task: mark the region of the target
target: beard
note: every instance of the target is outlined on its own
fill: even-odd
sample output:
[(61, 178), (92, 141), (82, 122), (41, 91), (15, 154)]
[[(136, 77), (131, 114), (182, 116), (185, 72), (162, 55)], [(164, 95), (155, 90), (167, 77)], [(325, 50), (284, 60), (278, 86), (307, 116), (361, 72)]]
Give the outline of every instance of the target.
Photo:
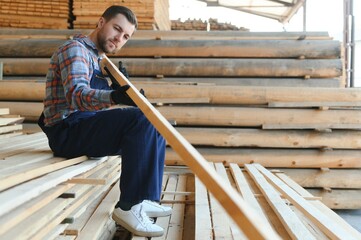
[(102, 34), (98, 34), (97, 37), (98, 45), (100, 46), (98, 46), (102, 52), (107, 53), (115, 54), (117, 51), (117, 50), (115, 47), (113, 50), (109, 49), (108, 45), (110, 41), (110, 39), (108, 39), (104, 38)]

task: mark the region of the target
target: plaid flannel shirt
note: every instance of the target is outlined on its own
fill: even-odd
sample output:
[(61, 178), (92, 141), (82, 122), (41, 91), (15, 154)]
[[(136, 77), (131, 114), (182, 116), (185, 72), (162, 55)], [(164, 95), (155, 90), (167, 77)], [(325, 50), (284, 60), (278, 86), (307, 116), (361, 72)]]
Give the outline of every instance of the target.
[(83, 35), (76, 35), (73, 40), (70, 40), (63, 44), (51, 57), (50, 64), (46, 78), (46, 95), (44, 101), (44, 122), (46, 126), (51, 126), (64, 119), (72, 113), (76, 111), (95, 111), (110, 107), (113, 104), (110, 96), (111, 91), (107, 90), (91, 89), (90, 83), (94, 70), (99, 70), (99, 61), (101, 57), (98, 52), (94, 43), (87, 37)]

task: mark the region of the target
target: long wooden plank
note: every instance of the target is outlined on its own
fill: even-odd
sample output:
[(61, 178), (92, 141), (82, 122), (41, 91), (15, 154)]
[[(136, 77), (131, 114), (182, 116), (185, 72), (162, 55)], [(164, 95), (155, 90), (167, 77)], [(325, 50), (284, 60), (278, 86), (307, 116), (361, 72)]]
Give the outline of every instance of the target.
[[(183, 238), (184, 223), (185, 207), (185, 203), (181, 203), (181, 202), (185, 200), (185, 196), (183, 195), (175, 195), (174, 198), (175, 201), (179, 201), (180, 203), (174, 204), (173, 205), (172, 210), (172, 214), (170, 217), (169, 225), (166, 239), (182, 240)], [(186, 191), (186, 182), (187, 176), (183, 175), (179, 175), (178, 179), (176, 192), (182, 192)]]
[[(248, 239), (243, 233), (238, 226), (236, 226), (233, 220), (224, 212), (221, 204), (216, 200), (212, 194), (210, 194), (210, 200), (212, 216), (212, 220), (215, 237), (215, 239), (240, 239), (244, 240)], [(214, 163), (213, 165), (217, 172), (227, 184), (232, 185), (229, 179), (225, 168), (222, 163)]]
[[(134, 84), (141, 83), (148, 83), (155, 84), (155, 83), (191, 85), (206, 85), (229, 86), (247, 86), (251, 87), (253, 86), (270, 87), (274, 86), (283, 87), (303, 87), (307, 88), (314, 87), (331, 88), (335, 88), (346, 87), (341, 83), (341, 79), (337, 78), (314, 78), (310, 79), (300, 78), (267, 78), (235, 77), (230, 78), (224, 77), (216, 77), (212, 78), (204, 77), (188, 77), (186, 78), (158, 76), (159, 77), (135, 77), (131, 76), (131, 80)], [(2, 79), (5, 81), (9, 81), (28, 82), (34, 81), (34, 83), (41, 83), (45, 83), (45, 78), (40, 76), (41, 77), (23, 76), (7, 76)], [(34, 91), (30, 91), (35, 94), (34, 98), (40, 99), (41, 93), (37, 94)], [(35, 88), (40, 90), (36, 84), (33, 84)], [(26, 95), (27, 96), (31, 97), (32, 96)]]
[[(276, 129), (357, 129), (361, 128), (361, 111), (357, 109), (329, 110), (325, 111), (314, 109), (284, 109), (235, 107), (215, 106), (199, 106), (195, 107), (189, 106), (162, 106), (157, 108), (161, 114), (168, 119), (175, 120), (180, 125), (207, 126), (223, 126), (262, 127)], [(20, 114), (30, 121), (37, 121), (42, 109), (42, 103), (38, 102), (25, 103), (13, 102), (6, 102), (6, 105), (9, 106), (13, 114)], [(0, 102), (0, 106), (5, 105), (5, 102)], [(187, 114), (182, 114), (187, 111)]]
[(342, 239), (346, 238), (351, 240), (352, 239), (356, 239), (346, 231), (333, 222), (329, 220), (326, 216), (311, 204), (303, 198), (292, 189), (289, 187), (282, 181), (273, 175), (263, 167), (259, 164), (255, 164), (255, 168), (263, 174), (271, 183), (274, 187), (278, 190), (295, 206), (302, 212), (318, 226), (325, 234), (331, 238), (336, 239)]
[[(163, 99), (208, 99), (211, 104), (224, 104), (265, 105), (269, 103), (275, 104), (278, 102), (288, 103), (286, 102), (296, 103), (308, 107), (325, 105), (326, 106), (361, 106), (361, 90), (357, 88), (327, 88), (291, 87), (278, 87), (278, 88), (262, 86), (251, 87), (249, 86), (222, 86), (211, 84), (197, 84), (189, 82), (184, 84), (173, 82), (166, 82), (166, 80), (155, 80), (148, 83), (138, 81), (131, 80), (138, 89), (143, 88), (147, 94), (148, 98), (160, 101)], [(0, 81), (0, 100), (42, 101), (45, 94), (45, 81), (30, 80), (4, 80)], [(179, 78), (179, 80), (186, 80), (189, 78)], [(209, 78), (210, 82), (213, 79)], [(311, 105), (307, 106), (308, 102)]]
[[(292, 39), (296, 40), (301, 38), (304, 39), (332, 39), (327, 32), (317, 32), (313, 31), (303, 32), (254, 32), (230, 31), (181, 31), (183, 30), (175, 31), (161, 31), (137, 30), (132, 38), (137, 39), (233, 39), (231, 40), (240, 39)], [(82, 33), (87, 35), (92, 31), (88, 29), (61, 29), (57, 30), (51, 29), (26, 29), (4, 28), (0, 30), (0, 38), (9, 37), (9, 36), (26, 38), (40, 36), (38, 37), (49, 36), (63, 36), (67, 37)]]
[(211, 224), (210, 209), (208, 198), (208, 194), (206, 189), (203, 183), (196, 176), (195, 181), (195, 205), (196, 203), (195, 212), (195, 239), (213, 240), (213, 233)]
[(361, 189), (361, 169), (329, 169), (329, 171), (323, 171), (320, 169), (290, 169), (284, 168), (280, 170), (301, 186), (305, 188), (321, 188), (356, 189)]
[(249, 209), (237, 192), (230, 186), (226, 184), (218, 174), (209, 165), (199, 152), (188, 142), (175, 129), (146, 99), (124, 76), (110, 60), (105, 56), (102, 62), (121, 85), (128, 84), (130, 88), (127, 93), (142, 111), (148, 119), (163, 136), (172, 147), (183, 159), (192, 170), (207, 187), (212, 194), (221, 202), (225, 209), (231, 217), (247, 236), (256, 239), (279, 239), (279, 237), (271, 228), (259, 228), (262, 224), (263, 221)]
[[(221, 58), (223, 59), (209, 58), (204, 59), (198, 58), (172, 58), (166, 59), (162, 58), (158, 59), (138, 58), (128, 58), (124, 63), (124, 65), (131, 76), (153, 76), (161, 75), (165, 76), (201, 77), (296, 77), (327, 78), (342, 77), (342, 63), (341, 59), (312, 59), (306, 60), (284, 59), (241, 59)], [(23, 58), (15, 60), (11, 58), (0, 58), (4, 65), (4, 76), (24, 75), (45, 76), (48, 69), (49, 58)], [(119, 61), (124, 61), (124, 58), (112, 58), (113, 63), (117, 65)]]
[(264, 222), (270, 223), (266, 216), (256, 198), (242, 171), (239, 167), (239, 166), (233, 163), (230, 164), (230, 169), (238, 190), (242, 195), (242, 196), (249, 205), (255, 209), (262, 218), (264, 218)]
[[(140, 40), (134, 39), (123, 47), (121, 53), (110, 55), (113, 57), (152, 57), (156, 56), (167, 57), (212, 57), (255, 58), (296, 58), (303, 57), (308, 59), (313, 58), (339, 58), (341, 53), (341, 42), (329, 40), (319, 41), (306, 40), (302, 41), (292, 40), (196, 40)], [(65, 40), (43, 39), (27, 39), (15, 40), (4, 40), (0, 41), (0, 57), (50, 57), (57, 48), (65, 42)]]
[(275, 148), (304, 148), (335, 149), (361, 149), (361, 131), (349, 130), (334, 130), (331, 132), (319, 132), (312, 130), (268, 130), (245, 128), (208, 128), (204, 127), (200, 128), (192, 127), (175, 127), (192, 145), (203, 146), (232, 147), (257, 147), (264, 148), (268, 147)]
[[(167, 238), (170, 222), (171, 216), (165, 216), (167, 217), (157, 218), (157, 219), (156, 223), (164, 229), (164, 233), (163, 236), (159, 237), (160, 240), (166, 240)], [(177, 188), (178, 178), (178, 176), (173, 174), (170, 174), (168, 177), (166, 184), (166, 187), (163, 189), (166, 191), (170, 191), (175, 192)], [(175, 205), (168, 202), (167, 204), (167, 201), (173, 201), (175, 196), (173, 195), (166, 195), (168, 194), (164, 195), (161, 201), (163, 205), (171, 207), (174, 207), (172, 206)]]
[[(323, 151), (311, 149), (279, 149), (251, 148), (199, 148), (196, 149), (209, 161), (216, 162), (223, 162), (227, 164), (231, 163), (235, 163), (241, 166), (252, 163), (259, 163), (265, 167), (300, 168), (361, 168), (360, 155), (360, 150), (343, 150)], [(186, 165), (186, 163), (176, 152), (171, 149), (167, 149), (166, 154), (166, 165)]]
[(263, 176), (256, 168), (255, 166), (246, 164), (245, 167), (247, 171), (262, 192), (264, 197), (265, 197), (270, 205), (278, 216), (281, 221), (288, 232), (292, 239), (316, 239), (302, 223), (295, 213), (291, 209), (281, 197), (279, 193), (271, 186)]

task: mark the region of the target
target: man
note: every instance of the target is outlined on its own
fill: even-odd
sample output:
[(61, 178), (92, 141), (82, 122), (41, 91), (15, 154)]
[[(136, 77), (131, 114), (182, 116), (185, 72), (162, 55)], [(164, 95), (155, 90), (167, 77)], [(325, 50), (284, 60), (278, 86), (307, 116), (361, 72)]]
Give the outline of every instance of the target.
[(56, 156), (72, 158), (84, 155), (91, 157), (101, 157), (111, 155), (122, 155), (122, 169), (120, 181), (121, 195), (112, 216), (116, 222), (137, 235), (150, 237), (163, 235), (163, 229), (152, 221), (149, 217), (159, 217), (171, 215), (171, 208), (159, 205), (161, 191), (165, 151), (165, 141), (137, 107), (107, 109), (113, 105), (118, 104), (135, 105), (126, 93), (129, 86), (122, 86), (113, 83), (110, 88), (99, 66), (99, 62), (104, 54), (117, 52), (130, 39), (137, 27), (137, 18), (131, 10), (122, 6), (111, 6), (103, 14), (99, 20), (96, 29), (91, 32), (89, 36), (79, 35), (63, 44), (51, 57), (50, 65), (47, 75), (43, 114), (39, 119), (39, 124), (48, 137), (49, 145)]

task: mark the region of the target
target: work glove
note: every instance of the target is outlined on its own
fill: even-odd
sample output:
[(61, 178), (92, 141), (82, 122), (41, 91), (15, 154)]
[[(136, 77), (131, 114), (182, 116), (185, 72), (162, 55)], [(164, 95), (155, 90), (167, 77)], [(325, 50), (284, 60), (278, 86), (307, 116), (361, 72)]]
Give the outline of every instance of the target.
[(130, 87), (129, 85), (125, 85), (123, 86), (119, 86), (119, 88), (118, 89), (111, 92), (111, 99), (112, 99), (114, 103), (118, 104), (122, 104), (132, 106), (136, 106), (136, 105), (132, 99), (130, 98), (126, 92)]
[[(126, 69), (123, 65), (122, 61), (119, 61), (119, 69), (122, 74), (129, 80), (129, 75)], [(116, 90), (120, 87), (121, 87), (119, 83), (113, 78), (112, 79), (111, 73), (110, 75), (108, 71), (108, 75), (110, 76), (112, 84), (111, 83), (111, 88), (115, 90)]]

